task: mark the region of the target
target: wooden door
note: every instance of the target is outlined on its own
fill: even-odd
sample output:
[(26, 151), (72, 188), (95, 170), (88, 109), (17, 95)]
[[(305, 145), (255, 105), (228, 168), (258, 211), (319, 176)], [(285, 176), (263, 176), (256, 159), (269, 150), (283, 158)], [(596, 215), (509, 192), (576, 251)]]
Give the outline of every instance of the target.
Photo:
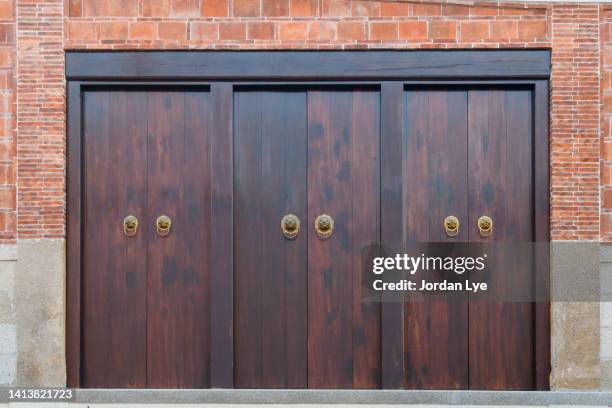
[[(209, 292), (210, 232), (209, 126), (211, 117), (208, 92), (116, 90), (86, 92), (84, 98), (84, 172), (86, 187), (84, 203), (83, 333), (82, 380), (85, 387), (206, 387), (209, 383)], [(172, 221), (170, 233), (163, 238), (157, 231), (156, 220), (159, 215), (168, 215)], [(129, 214), (136, 216), (140, 224), (132, 237), (124, 233), (122, 221)]]
[[(409, 242), (535, 242), (534, 223), (534, 153), (532, 91), (524, 89), (508, 88), (487, 89), (406, 87), (403, 96), (403, 130), (402, 201), (395, 213), (403, 222), (402, 239)], [(510, 265), (498, 262), (491, 266), (492, 279), (489, 283), (500, 297), (499, 301), (489, 298), (488, 302), (465, 295), (465, 300), (434, 301), (424, 296), (410, 295), (400, 315), (402, 322), (403, 383), (407, 388), (446, 389), (497, 389), (528, 390), (537, 387), (534, 366), (536, 344), (534, 303), (517, 302), (502, 296), (506, 290), (519, 291), (527, 300), (534, 291), (535, 273), (530, 257), (503, 257)], [(459, 234), (451, 238), (444, 233), (443, 220), (448, 215), (454, 215), (460, 219)], [(477, 224), (481, 215), (493, 218), (493, 234), (481, 237)], [(393, 333), (392, 323), (400, 321), (397, 317), (383, 328), (383, 336)], [(392, 156), (387, 151), (383, 159), (400, 160), (400, 155)]]
[[(459, 242), (468, 240), (468, 232), (465, 223), (468, 218), (468, 204), (467, 200), (468, 182), (466, 175), (468, 133), (467, 94), (466, 90), (424, 89), (407, 89), (404, 95), (404, 135), (406, 154), (403, 177), (405, 187), (403, 191), (404, 237), (405, 242), (423, 243), (428, 242)], [(452, 301), (431, 301), (429, 297), (418, 294), (411, 294), (404, 315), (406, 329), (404, 341), (407, 361), (407, 387), (419, 389), (465, 389), (468, 385), (468, 305), (455, 297)], [(448, 216), (456, 216), (460, 222), (458, 234), (452, 238), (447, 235), (443, 226), (444, 219)]]
[[(489, 242), (504, 241), (509, 242), (534, 241), (534, 169), (531, 91), (526, 90), (471, 90), (469, 94), (468, 145), (468, 166), (469, 240), (475, 242)], [(535, 309), (533, 303), (508, 302), (470, 302), (469, 323), (470, 389), (508, 389), (513, 390), (530, 389), (535, 386), (534, 355), (535, 351)], [(496, 274), (492, 282), (500, 293), (509, 288), (519, 288), (523, 294), (533, 293), (535, 279), (532, 266), (518, 259), (504, 257), (505, 262), (512, 259), (513, 265), (494, 265), (491, 273)], [(478, 218), (484, 215), (493, 219), (493, 233), (488, 237), (482, 238), (476, 225)]]
[[(247, 91), (234, 93), (235, 189), (235, 241), (234, 245), (235, 257), (235, 313), (234, 317), (235, 343), (235, 386), (239, 388), (305, 388), (307, 384), (307, 242), (305, 235), (307, 211), (306, 172), (307, 148), (306, 93), (298, 91)], [(286, 240), (281, 231), (281, 219), (287, 214), (292, 214), (300, 218), (302, 231), (294, 240)]]
[[(379, 96), (377, 91), (364, 89), (331, 90), (264, 90), (241, 90), (234, 95), (235, 187), (235, 369), (236, 386), (254, 388), (377, 388), (379, 383), (379, 342), (378, 305), (360, 303), (361, 249), (378, 240), (379, 192)], [(314, 231), (315, 218), (321, 214), (329, 214), (334, 220), (334, 233), (328, 240), (321, 240)], [(290, 241), (281, 234), (280, 223), (285, 214), (293, 214), (300, 218), (300, 233)]]
[[(147, 386), (147, 351), (146, 344), (147, 322), (147, 239), (146, 235), (147, 199), (146, 188), (147, 92), (98, 91), (85, 93), (83, 100), (84, 133), (83, 138), (84, 181), (85, 187), (83, 202), (83, 240), (82, 311), (82, 380), (84, 386), (100, 388), (143, 387)], [(122, 224), (123, 218), (131, 214), (140, 220), (140, 232), (129, 238), (125, 236)]]

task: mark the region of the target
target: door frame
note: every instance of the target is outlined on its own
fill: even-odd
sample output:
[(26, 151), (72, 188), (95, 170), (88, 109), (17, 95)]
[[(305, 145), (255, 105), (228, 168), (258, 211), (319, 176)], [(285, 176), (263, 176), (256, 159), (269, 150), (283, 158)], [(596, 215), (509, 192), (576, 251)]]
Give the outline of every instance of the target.
[[(534, 228), (536, 242), (550, 242), (549, 133), (549, 101), (550, 49), (477, 50), (397, 50), (303, 51), (66, 51), (67, 107), (67, 284), (66, 342), (67, 385), (75, 388), (81, 386), (81, 303), (83, 162), (82, 157), (82, 96), (85, 91), (97, 87), (144, 87), (208, 86), (213, 97), (216, 135), (211, 142), (214, 160), (211, 167), (218, 176), (210, 184), (218, 199), (212, 210), (219, 225), (212, 226), (218, 233), (211, 249), (216, 273), (211, 278), (211, 388), (233, 388), (233, 252), (233, 225), (222, 222), (232, 218), (233, 172), (232, 97), (234, 85), (258, 84), (262, 85), (299, 84), (303, 85), (370, 84), (380, 85), (381, 105), (381, 151), (390, 157), (399, 154), (402, 137), (402, 100), (405, 87), (417, 85), (486, 85), (530, 87), (533, 96), (534, 180)], [(406, 370), (403, 355), (403, 306), (395, 303), (381, 303), (381, 388), (405, 388)], [(384, 216), (402, 208), (401, 168), (394, 168), (402, 160), (387, 160), (381, 164), (381, 187), (385, 192), (385, 200), (381, 204), (381, 241), (401, 241), (401, 225), (395, 216)], [(535, 374), (537, 390), (549, 390), (550, 356), (550, 303), (535, 303)], [(549, 258), (539, 257), (534, 281), (537, 299), (548, 299), (550, 274)]]

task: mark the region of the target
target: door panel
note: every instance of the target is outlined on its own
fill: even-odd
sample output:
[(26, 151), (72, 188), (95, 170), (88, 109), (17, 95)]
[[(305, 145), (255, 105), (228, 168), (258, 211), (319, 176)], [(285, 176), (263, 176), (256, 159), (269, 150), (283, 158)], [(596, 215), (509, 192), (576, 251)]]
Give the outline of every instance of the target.
[[(405, 91), (405, 132), (406, 154), (404, 170), (404, 193), (405, 237), (408, 242), (454, 242), (467, 241), (468, 235), (465, 223), (468, 217), (467, 199), (467, 92), (463, 90), (409, 90)], [(409, 388), (426, 389), (457, 389), (466, 388), (468, 383), (468, 304), (456, 298), (451, 301), (432, 301), (426, 296), (410, 293), (410, 302), (406, 303), (404, 345), (407, 358), (407, 382)], [(455, 215), (461, 221), (458, 235), (452, 238), (446, 235), (443, 225), (445, 216)]]
[[(83, 100), (84, 143), (83, 158), (86, 165), (84, 172), (83, 264), (82, 287), (83, 316), (82, 325), (82, 382), (84, 387), (146, 387), (146, 255), (146, 191), (146, 149), (146, 92), (100, 91), (85, 93)], [(130, 213), (140, 220), (140, 229), (134, 237), (124, 236), (122, 221)]]
[[(388, 121), (381, 122), (381, 97), (386, 93), (368, 85), (235, 85), (224, 83), (222, 100), (199, 88), (123, 88), (83, 92), (83, 128), (81, 384), (85, 387), (141, 387), (204, 388), (210, 386), (211, 341), (224, 342), (234, 353), (213, 354), (233, 377), (234, 388), (377, 388), (381, 387), (381, 338), (391, 345), (397, 386), (424, 389), (532, 389), (535, 384), (535, 318), (532, 303), (484, 303), (475, 299), (435, 301), (414, 294), (381, 324), (381, 304), (361, 302), (362, 250), (380, 240), (381, 194), (395, 199), (384, 215), (396, 219), (406, 242), (532, 241), (534, 237), (534, 186), (532, 90), (518, 88), (418, 87), (398, 85), (384, 107)], [(525, 292), (533, 291), (533, 267), (518, 257), (510, 264), (493, 266), (495, 290), (520, 284)], [(333, 236), (321, 240), (314, 229), (315, 218), (324, 213), (335, 219)], [(302, 221), (296, 239), (284, 238), (280, 226), (283, 215), (294, 214)], [(483, 214), (494, 219), (493, 236), (481, 238), (475, 222)], [(460, 219), (459, 235), (451, 239), (444, 233), (443, 220), (449, 214)], [(121, 220), (130, 213), (141, 221), (137, 235), (125, 236)], [(161, 237), (156, 230), (156, 218), (163, 214), (173, 219), (169, 236)], [(398, 152), (381, 158), (381, 138), (396, 140)], [(229, 299), (219, 307), (225, 313), (213, 313), (210, 302), (211, 293)], [(216, 228), (224, 223), (233, 234), (228, 240), (215, 241)], [(234, 158), (211, 153), (211, 145), (224, 142)], [(385, 178), (386, 190), (382, 192), (380, 168), (387, 164), (395, 170)], [(232, 266), (221, 275), (209, 266), (216, 260)], [(234, 160), (215, 174), (213, 160)], [(225, 184), (232, 194), (221, 196), (210, 187)], [(226, 111), (226, 122), (214, 121), (213, 109)], [(211, 278), (227, 284), (219, 290), (211, 290)], [(232, 218), (211, 216), (221, 210)], [(228, 323), (211, 326), (211, 318)]]
[[(306, 117), (306, 94), (302, 92), (278, 91), (241, 91), (234, 94), (235, 134), (235, 369), (235, 386), (241, 388), (305, 388), (307, 384), (307, 315), (306, 311), (307, 263), (307, 223), (306, 170), (307, 148)], [(301, 221), (301, 231), (294, 240), (284, 238), (280, 228), (281, 220), (285, 214), (295, 214)]]
[[(469, 140), (468, 151), (469, 173), (469, 241), (533, 241), (533, 148), (531, 92), (519, 90), (474, 90), (469, 92)], [(534, 308), (532, 303), (495, 303), (471, 302), (469, 314), (470, 389), (530, 389), (534, 387)], [(491, 268), (496, 277), (492, 280), (498, 289), (520, 287), (523, 293), (531, 293), (533, 289), (533, 266), (520, 259), (515, 259), (511, 266), (495, 265)], [(481, 215), (489, 215), (493, 220), (493, 234), (487, 238), (481, 238), (475, 223)]]
[[(148, 104), (149, 136), (147, 147), (148, 231), (148, 291), (147, 306), (148, 334), (147, 350), (148, 386), (158, 388), (196, 388), (208, 386), (209, 380), (209, 252), (210, 234), (209, 125), (212, 120), (208, 92), (150, 92)], [(159, 237), (155, 223), (157, 217), (163, 214), (169, 216), (172, 221), (169, 236)]]
[[(379, 232), (379, 92), (363, 90), (337, 91), (313, 90), (308, 93), (308, 364), (309, 388), (377, 388), (380, 382), (379, 335), (379, 304), (360, 302), (361, 249), (378, 240)], [(320, 240), (313, 228), (316, 217), (322, 214), (329, 214), (335, 220), (333, 236), (326, 240)]]

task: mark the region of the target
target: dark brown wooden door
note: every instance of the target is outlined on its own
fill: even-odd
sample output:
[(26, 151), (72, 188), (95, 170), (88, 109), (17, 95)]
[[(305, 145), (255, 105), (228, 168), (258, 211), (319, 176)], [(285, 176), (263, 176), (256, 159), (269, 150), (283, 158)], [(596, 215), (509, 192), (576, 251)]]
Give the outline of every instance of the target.
[[(209, 87), (145, 87), (91, 88), (82, 94), (83, 145), (81, 386), (90, 387), (371, 388), (458, 389), (530, 389), (535, 388), (536, 310), (531, 303), (486, 303), (467, 298), (443, 302), (413, 295), (407, 303), (386, 304), (362, 302), (362, 250), (375, 242), (462, 242), (533, 241), (535, 211), (533, 90), (524, 88), (407, 85), (391, 81), (381, 85), (248, 85), (215, 82)], [(534, 275), (529, 265), (511, 271), (495, 265), (496, 285), (521, 284), (525, 292), (533, 291)], [(295, 239), (286, 239), (281, 230), (281, 219), (291, 213), (300, 219), (300, 231)], [(315, 232), (315, 219), (324, 213), (334, 219), (333, 235), (324, 240)], [(445, 233), (442, 220), (450, 214), (461, 220), (459, 234), (451, 239)], [(494, 219), (493, 235), (482, 238), (475, 223), (484, 214)], [(140, 220), (135, 236), (125, 235), (122, 220), (130, 213)], [(155, 221), (163, 214), (172, 220), (169, 235), (160, 237)]]
[[(466, 177), (468, 132), (467, 125), (467, 92), (463, 90), (409, 90), (404, 93), (404, 135), (406, 155), (404, 169), (403, 211), (405, 215), (405, 224), (404, 240), (408, 242), (459, 242), (468, 240), (467, 228), (463, 224), (468, 220), (468, 181)], [(463, 389), (468, 387), (468, 304), (455, 299), (451, 301), (431, 301), (428, 297), (417, 294), (410, 294), (410, 300), (405, 307), (405, 337), (407, 384), (409, 388), (422, 389)], [(443, 227), (443, 220), (448, 216), (455, 216), (461, 221), (457, 237), (448, 237)]]
[[(402, 209), (404, 222), (403, 239), (409, 242), (527, 242), (534, 241), (534, 186), (532, 94), (529, 90), (514, 89), (418, 88), (409, 87), (404, 90), (403, 107), (403, 192)], [(508, 302), (505, 298), (496, 303), (466, 298), (443, 302), (412, 294), (403, 311), (403, 350), (405, 369), (404, 383), (408, 388), (427, 389), (532, 389), (536, 387), (534, 363), (535, 343), (535, 309), (533, 303)], [(527, 258), (515, 260), (511, 268), (500, 263), (492, 266), (493, 283), (499, 294), (509, 288), (521, 288), (521, 294), (533, 293), (534, 271)], [(460, 219), (459, 234), (454, 238), (447, 237), (442, 222), (449, 214)], [(482, 215), (491, 217), (494, 223), (493, 234), (482, 238), (476, 224)]]
[[(469, 241), (534, 241), (533, 137), (531, 92), (524, 90), (471, 90), (469, 94), (468, 121), (468, 167)], [(534, 315), (535, 309), (533, 303), (506, 302), (502, 303), (470, 302), (469, 323), (470, 389), (532, 389), (535, 385), (534, 354), (535, 350)], [(493, 282), (501, 292), (505, 288), (521, 288), (521, 293), (533, 293), (534, 274), (530, 264), (521, 264), (521, 259), (514, 259), (518, 264), (506, 268), (502, 265), (495, 265), (492, 271), (496, 276)], [(492, 236), (482, 239), (476, 226), (477, 219), (483, 215), (491, 216), (494, 223)]]
[[(84, 149), (85, 175), (84, 230), (85, 234), (83, 288), (83, 385), (87, 387), (207, 387), (209, 383), (209, 341), (210, 183), (209, 128), (211, 120), (209, 96), (207, 92), (160, 91), (90, 91), (84, 95)], [(139, 227), (134, 236), (124, 235), (122, 219), (130, 213), (139, 219)], [(167, 215), (172, 221), (170, 232), (165, 238), (159, 235), (155, 223), (159, 215)]]
[[(379, 196), (379, 94), (376, 90), (358, 89), (313, 89), (309, 90), (247, 90), (234, 93), (235, 130), (235, 297), (235, 379), (237, 387), (260, 388), (378, 388), (380, 375), (378, 305), (360, 303), (361, 249), (378, 240)], [(285, 214), (297, 215), (301, 222), (299, 235), (292, 241), (281, 234), (280, 223)], [(334, 233), (328, 240), (321, 240), (314, 231), (315, 218), (328, 213), (334, 220)]]

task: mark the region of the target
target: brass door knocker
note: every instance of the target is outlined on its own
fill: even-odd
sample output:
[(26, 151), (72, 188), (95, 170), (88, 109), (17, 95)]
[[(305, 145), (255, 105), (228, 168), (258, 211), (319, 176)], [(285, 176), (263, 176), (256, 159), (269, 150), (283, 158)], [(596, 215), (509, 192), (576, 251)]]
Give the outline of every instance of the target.
[(458, 234), (459, 230), (459, 226), (460, 224), (459, 220), (456, 216), (450, 215), (444, 219), (444, 226), (446, 234), (450, 237), (454, 237)]
[(282, 218), (281, 223), (281, 230), (285, 238), (290, 240), (294, 239), (298, 236), (300, 225), (300, 221), (298, 217), (292, 214), (287, 214)]
[(169, 217), (165, 215), (161, 215), (157, 218), (156, 223), (156, 227), (158, 235), (162, 237), (167, 237), (165, 236), (169, 235), (170, 230), (172, 221), (171, 221), (170, 217)]
[(481, 237), (485, 238), (490, 236), (492, 234), (493, 228), (493, 220), (488, 216), (484, 215), (479, 218), (477, 223), (479, 231)]
[(138, 220), (136, 216), (130, 214), (130, 215), (126, 216), (123, 221), (123, 230), (125, 235), (129, 237), (136, 235), (138, 227)]
[(334, 221), (332, 217), (326, 214), (321, 214), (315, 219), (315, 223), (314, 227), (317, 234), (320, 239), (325, 240), (331, 237), (333, 233), (334, 225)]

